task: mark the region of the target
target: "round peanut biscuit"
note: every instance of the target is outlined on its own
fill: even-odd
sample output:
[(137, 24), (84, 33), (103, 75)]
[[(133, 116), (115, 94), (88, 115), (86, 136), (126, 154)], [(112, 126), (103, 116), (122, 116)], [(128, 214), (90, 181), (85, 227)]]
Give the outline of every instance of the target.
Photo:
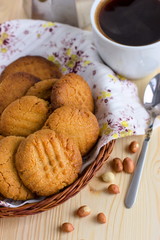
[(55, 109), (65, 105), (72, 106), (74, 106), (78, 108), (85, 108), (91, 111), (92, 113), (94, 110), (94, 103), (92, 95), (91, 90), (87, 82), (79, 75), (72, 73), (70, 73), (65, 75), (54, 84), (52, 89), (51, 98), (51, 102), (53, 109)]
[(0, 140), (4, 138), (4, 136), (0, 135)]
[(48, 196), (57, 192), (75, 181), (81, 168), (82, 160), (78, 147), (74, 144), (72, 140), (65, 136), (58, 134), (51, 130), (47, 129), (43, 130), (40, 130), (30, 135), (24, 140), (21, 143), (16, 154), (16, 167), (18, 171), (19, 175), (23, 182), (25, 186), (38, 195), (43, 196)]
[(37, 83), (30, 88), (29, 89), (26, 94), (26, 95), (31, 96), (36, 96), (45, 100), (50, 100), (51, 93), (53, 84), (58, 80), (55, 78), (51, 78), (53, 79), (49, 79), (41, 81)]
[(6, 107), (12, 102), (26, 94), (27, 90), (33, 85), (39, 81), (41, 80), (27, 73), (21, 72), (16, 72), (18, 73), (11, 74), (5, 77), (3, 81), (0, 84), (0, 115)]
[(25, 96), (13, 102), (9, 105), (7, 107), (3, 112), (1, 116), (0, 122), (0, 126), (2, 134), (5, 136), (11, 135), (20, 136), (27, 136), (32, 133), (38, 130), (42, 127), (44, 123), (47, 119), (50, 111), (50, 108), (48, 102), (34, 96)]
[(45, 123), (43, 128), (48, 128), (71, 137), (76, 144), (77, 144), (82, 155), (83, 156), (89, 152), (96, 142), (98, 138), (99, 134), (99, 125), (97, 120), (94, 114), (88, 110), (86, 109), (79, 109), (74, 107), (64, 106), (63, 107), (56, 109), (49, 117)]
[(1, 75), (0, 80), (1, 81), (8, 75), (12, 74), (16, 72), (26, 72), (35, 76), (41, 79), (42, 80), (50, 78), (58, 78), (62, 75), (59, 69), (58, 65), (57, 65), (43, 57), (39, 56), (23, 56), (25, 57), (21, 57), (10, 64), (4, 69)]
[(0, 155), (0, 193), (6, 198), (10, 198), (16, 200), (25, 200), (29, 199), (34, 198), (34, 196), (23, 184), (19, 176), (15, 167), (15, 154), (21, 141), (23, 140), (23, 137), (22, 137), (11, 136), (3, 138), (0, 142), (0, 150), (1, 148)]

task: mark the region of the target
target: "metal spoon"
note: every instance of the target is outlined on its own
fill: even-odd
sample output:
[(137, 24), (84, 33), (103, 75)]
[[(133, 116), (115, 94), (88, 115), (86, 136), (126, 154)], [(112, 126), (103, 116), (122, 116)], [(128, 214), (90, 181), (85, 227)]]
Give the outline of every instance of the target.
[(151, 118), (150, 117), (150, 122), (148, 127), (146, 130), (145, 138), (143, 144), (142, 148), (137, 164), (134, 175), (131, 181), (125, 200), (125, 205), (127, 208), (131, 208), (134, 203), (136, 199), (142, 174), (143, 169), (147, 151), (152, 131), (155, 118), (159, 115), (160, 115), (160, 74), (158, 74), (152, 79), (151, 80), (147, 86), (144, 95), (143, 103), (144, 101), (144, 106), (149, 113)]

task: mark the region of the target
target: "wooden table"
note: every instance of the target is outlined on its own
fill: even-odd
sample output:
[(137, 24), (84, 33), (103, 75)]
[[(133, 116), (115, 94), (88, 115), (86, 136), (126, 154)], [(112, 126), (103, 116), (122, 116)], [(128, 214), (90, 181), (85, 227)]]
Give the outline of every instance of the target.
[[(100, 178), (101, 174), (110, 170), (109, 162), (112, 158), (117, 157), (123, 158), (127, 156), (132, 157), (134, 161), (137, 161), (139, 152), (131, 155), (127, 150), (127, 147), (132, 140), (137, 140), (142, 146), (143, 136), (134, 136), (117, 140), (113, 151), (109, 160), (100, 170), (97, 174), (83, 190), (74, 197), (63, 204), (49, 211), (33, 216), (14, 218), (0, 219), (0, 240), (84, 240), (160, 240), (160, 128), (155, 130), (154, 131), (150, 143), (144, 170), (137, 200), (133, 208), (128, 210), (124, 206), (124, 198), (132, 176), (124, 173), (116, 174), (116, 182), (120, 188), (120, 194), (116, 195), (109, 195), (106, 191), (107, 184), (101, 181)], [(12, 11), (12, 7), (7, 5), (7, 1), (10, 6), (11, 1), (1, 0), (0, 10), (6, 13), (0, 17), (0, 21), (6, 20), (6, 16), (11, 17), (10, 12), (12, 12), (12, 18), (19, 16), (24, 17), (28, 17), (27, 13), (24, 9), (23, 0), (18, 0), (17, 3), (22, 3), (16, 10)], [(88, 205), (92, 211), (91, 215), (85, 218), (81, 219), (74, 215), (75, 210), (82, 205)], [(74, 225), (75, 229), (72, 233), (62, 233), (60, 230), (60, 225), (64, 222), (70, 222)], [(107, 224), (98, 224), (96, 221), (96, 214), (103, 211), (107, 217)], [(144, 79), (146, 80), (136, 82), (139, 88), (141, 96), (143, 94), (143, 90), (149, 79)], [(13, 4), (15, 5), (15, 0)]]

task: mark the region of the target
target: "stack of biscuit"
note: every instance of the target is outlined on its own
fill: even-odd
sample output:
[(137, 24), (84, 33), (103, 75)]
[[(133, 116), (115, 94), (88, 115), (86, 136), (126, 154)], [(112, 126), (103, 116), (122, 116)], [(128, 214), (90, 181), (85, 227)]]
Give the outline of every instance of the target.
[(13, 62), (5, 68), (0, 77), (0, 175), (0, 194), (5, 198), (10, 198), (16, 200), (25, 200), (35, 198), (38, 196), (49, 196), (58, 192), (75, 181), (78, 177), (82, 164), (82, 157), (86, 155), (94, 146), (99, 136), (99, 127), (98, 122), (94, 114), (94, 102), (90, 88), (86, 81), (79, 75), (71, 73), (62, 76), (58, 66), (44, 58), (39, 56), (26, 56), (20, 58)]

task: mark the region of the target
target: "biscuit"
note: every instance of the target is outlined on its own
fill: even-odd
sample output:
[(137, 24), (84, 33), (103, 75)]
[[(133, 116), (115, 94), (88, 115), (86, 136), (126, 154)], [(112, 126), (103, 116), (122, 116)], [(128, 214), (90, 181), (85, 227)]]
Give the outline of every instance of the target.
[(24, 140), (21, 143), (16, 154), (16, 167), (18, 171), (19, 175), (23, 182), (26, 187), (40, 196), (48, 196), (57, 192), (73, 182), (78, 176), (82, 163), (82, 159), (78, 148), (71, 139), (68, 138), (49, 129), (40, 130), (30, 135)]
[(67, 136), (72, 138), (75, 143), (77, 144), (82, 155), (83, 156), (89, 152), (92, 147), (93, 147), (97, 140), (99, 135), (99, 125), (95, 115), (88, 110), (86, 109), (79, 109), (74, 107), (64, 106), (63, 107), (56, 109), (49, 117), (45, 123), (45, 124), (43, 128), (48, 128), (60, 133), (67, 135)]
[(11, 198), (15, 200), (25, 200), (33, 198), (34, 196), (23, 184), (19, 176), (15, 167), (15, 154), (21, 141), (23, 140), (23, 137), (10, 136), (3, 138), (0, 142), (0, 189), (0, 193), (6, 198)]
[(0, 115), (6, 107), (12, 102), (26, 94), (27, 90), (33, 85), (39, 81), (41, 80), (27, 73), (22, 72), (18, 72), (18, 73), (11, 74), (5, 77), (3, 81), (0, 84)]
[(31, 96), (36, 96), (45, 100), (50, 100), (51, 93), (53, 84), (58, 80), (55, 78), (52, 79), (49, 79), (41, 81), (37, 83), (30, 88), (29, 89), (26, 94), (26, 95)]
[(4, 138), (4, 136), (0, 135), (0, 140)]
[(9, 105), (8, 106), (3, 112), (1, 116), (1, 120), (0, 124), (2, 135), (6, 136), (10, 135), (21, 136), (27, 136), (32, 133), (40, 129), (43, 125), (47, 118), (49, 114), (50, 108), (48, 102), (34, 96), (25, 96), (21, 98), (16, 100)]
[(17, 72), (26, 72), (33, 75), (42, 80), (50, 78), (58, 78), (62, 75), (59, 69), (58, 65), (57, 65), (41, 56), (25, 56), (16, 60), (7, 66), (2, 72), (0, 80), (2, 81), (7, 75)]
[(68, 74), (67, 74), (57, 81), (53, 86), (51, 96), (51, 102), (53, 109), (55, 109), (65, 105), (74, 106), (78, 108), (86, 108), (92, 112), (94, 111), (94, 103), (91, 91), (89, 86), (87, 82), (80, 76), (76, 74), (72, 73)]

